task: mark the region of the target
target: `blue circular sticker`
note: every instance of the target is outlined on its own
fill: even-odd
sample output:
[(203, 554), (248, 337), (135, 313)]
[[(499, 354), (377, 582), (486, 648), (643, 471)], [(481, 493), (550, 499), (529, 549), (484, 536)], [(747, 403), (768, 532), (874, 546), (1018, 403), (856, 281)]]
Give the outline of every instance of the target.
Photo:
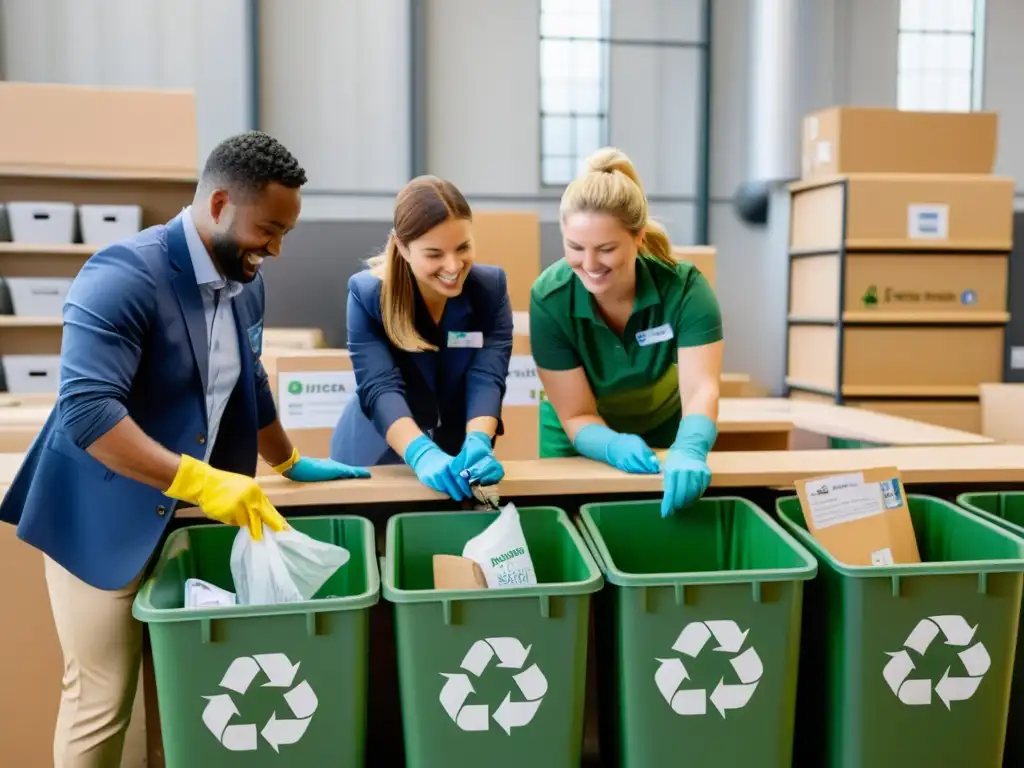
[(973, 290), (967, 289), (961, 293), (960, 299), (962, 304), (966, 305), (970, 305), (976, 303), (977, 299), (977, 295)]

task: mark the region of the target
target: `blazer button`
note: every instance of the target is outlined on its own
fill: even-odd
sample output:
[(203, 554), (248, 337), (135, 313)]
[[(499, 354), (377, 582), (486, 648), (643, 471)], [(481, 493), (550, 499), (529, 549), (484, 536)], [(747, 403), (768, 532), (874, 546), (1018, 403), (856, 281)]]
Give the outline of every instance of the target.
[(167, 508), (163, 505), (159, 505), (156, 509), (158, 515), (161, 516), (165, 516), (167, 512)]
[(197, 443), (201, 445), (205, 444), (206, 440), (206, 436), (204, 434), (200, 433), (197, 437)]

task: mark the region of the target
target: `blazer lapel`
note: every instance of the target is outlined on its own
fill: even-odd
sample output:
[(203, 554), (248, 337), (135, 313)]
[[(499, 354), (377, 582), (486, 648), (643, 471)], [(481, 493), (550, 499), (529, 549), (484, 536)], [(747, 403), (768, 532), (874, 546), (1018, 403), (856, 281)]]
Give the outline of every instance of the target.
[(202, 388), (201, 392), (205, 393), (208, 385), (209, 351), (204, 306), (192, 265), (182, 222), (179, 215), (168, 224), (168, 247), (171, 263), (176, 273), (172, 282), (186, 325)]

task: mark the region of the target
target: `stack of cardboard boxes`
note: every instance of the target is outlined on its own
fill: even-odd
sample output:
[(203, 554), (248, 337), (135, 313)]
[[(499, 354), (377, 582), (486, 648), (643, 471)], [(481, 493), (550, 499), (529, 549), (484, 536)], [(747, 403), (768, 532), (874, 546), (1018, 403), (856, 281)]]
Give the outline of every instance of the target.
[(804, 120), (802, 179), (791, 186), (787, 384), (791, 397), (827, 400), (979, 433), (980, 427), (979, 384), (1003, 380), (1008, 264), (1012, 243), (1014, 180), (992, 175), (996, 152), (997, 116), (992, 113), (920, 113), (890, 109), (837, 107), (808, 115)]

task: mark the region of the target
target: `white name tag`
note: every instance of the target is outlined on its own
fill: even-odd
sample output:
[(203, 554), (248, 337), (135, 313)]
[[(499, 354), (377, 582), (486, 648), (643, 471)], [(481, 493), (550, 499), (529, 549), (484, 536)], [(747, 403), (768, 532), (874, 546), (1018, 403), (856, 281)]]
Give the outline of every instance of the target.
[(647, 346), (665, 342), (671, 340), (674, 336), (673, 330), (669, 324), (665, 324), (651, 329), (638, 331), (636, 334), (637, 343), (641, 346)]
[(483, 336), (482, 332), (449, 332), (447, 344), (448, 348), (482, 348), (483, 344)]

